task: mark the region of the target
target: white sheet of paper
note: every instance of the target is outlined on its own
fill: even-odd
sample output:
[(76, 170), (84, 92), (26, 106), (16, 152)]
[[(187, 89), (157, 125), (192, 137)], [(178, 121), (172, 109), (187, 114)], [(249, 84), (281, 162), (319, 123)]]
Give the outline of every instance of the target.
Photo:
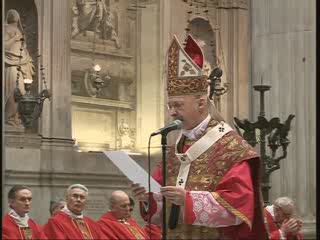
[[(125, 152), (123, 151), (104, 151), (104, 153), (119, 169), (123, 174), (127, 176), (127, 178), (133, 182), (133, 183), (137, 183), (141, 186), (145, 188), (148, 193), (148, 173), (137, 163)], [(151, 192), (160, 192), (160, 188), (162, 186), (151, 177), (150, 178)]]

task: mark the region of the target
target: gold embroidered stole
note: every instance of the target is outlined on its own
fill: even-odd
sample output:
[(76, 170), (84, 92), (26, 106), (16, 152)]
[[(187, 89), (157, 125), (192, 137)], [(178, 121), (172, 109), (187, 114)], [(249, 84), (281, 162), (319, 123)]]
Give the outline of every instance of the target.
[[(195, 160), (191, 164), (185, 187), (186, 190), (214, 192), (216, 187), (224, 175), (232, 166), (235, 163), (252, 158), (257, 157), (257, 153), (255, 151), (244, 139), (234, 132), (231, 131), (210, 147)], [(168, 229), (168, 239), (218, 239), (221, 237), (217, 228), (201, 226), (178, 224), (177, 228), (172, 230)], [(175, 149), (173, 146), (169, 151), (168, 155), (167, 174), (167, 185), (175, 186), (178, 174), (179, 174), (180, 162), (175, 154)], [(180, 153), (184, 144), (192, 145), (219, 123), (215, 120), (211, 119), (205, 132), (195, 141), (189, 141), (182, 137), (177, 145), (177, 149)], [(167, 216), (169, 216), (171, 204), (167, 208)]]
[(93, 237), (91, 233), (90, 229), (86, 222), (82, 219), (73, 219), (73, 224), (74, 222), (76, 226), (80, 231), (83, 237), (83, 239), (88, 240), (93, 239)]
[(124, 219), (117, 220), (120, 222), (124, 225), (125, 225), (125, 226), (135, 237), (135, 239), (145, 239), (139, 230), (140, 229), (138, 229), (134, 226), (132, 225)]
[(19, 231), (22, 238), (23, 239), (27, 240), (31, 240), (33, 239), (32, 236), (32, 232), (30, 227), (19, 227)]

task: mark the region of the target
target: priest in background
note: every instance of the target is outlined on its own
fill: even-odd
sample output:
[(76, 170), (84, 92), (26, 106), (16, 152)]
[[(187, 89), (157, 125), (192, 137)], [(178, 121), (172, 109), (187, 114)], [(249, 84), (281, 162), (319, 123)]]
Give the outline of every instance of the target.
[(285, 197), (281, 197), (276, 199), (272, 205), (265, 207), (265, 217), (268, 229), (269, 239), (272, 240), (278, 240), (282, 239), (287, 240), (303, 240), (303, 236), (301, 232), (302, 222), (298, 218), (294, 216), (295, 210), (295, 205), (292, 199)]
[(28, 216), (31, 207), (32, 197), (32, 192), (28, 187), (20, 185), (16, 185), (11, 188), (8, 193), (8, 200), (10, 209), (9, 213), (5, 215), (2, 224), (2, 239), (6, 240), (18, 239), (47, 239), (47, 238), (40, 226)]
[(94, 221), (88, 217), (83, 216), (83, 210), (86, 204), (88, 197), (88, 189), (83, 185), (79, 184), (75, 184), (68, 187), (66, 197), (66, 206), (60, 211), (50, 218), (44, 228), (45, 233), (49, 239), (102, 239), (100, 231), (98, 227)]
[(147, 235), (143, 228), (132, 218), (130, 217), (131, 215), (130, 211), (131, 207), (129, 198), (127, 194), (123, 191), (117, 190), (112, 193), (110, 199), (110, 210), (103, 215), (97, 222), (101, 230), (102, 234), (102, 239), (148, 239)]

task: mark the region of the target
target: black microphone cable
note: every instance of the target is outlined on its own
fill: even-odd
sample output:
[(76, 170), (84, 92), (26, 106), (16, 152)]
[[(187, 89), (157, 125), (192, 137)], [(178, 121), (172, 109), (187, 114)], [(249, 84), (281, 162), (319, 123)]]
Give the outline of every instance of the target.
[(151, 240), (151, 216), (149, 215), (150, 211), (150, 204), (152, 199), (151, 198), (151, 159), (150, 148), (152, 135), (149, 136), (148, 147), (148, 212), (147, 210), (148, 216), (147, 214), (148, 218), (149, 232), (149, 237)]

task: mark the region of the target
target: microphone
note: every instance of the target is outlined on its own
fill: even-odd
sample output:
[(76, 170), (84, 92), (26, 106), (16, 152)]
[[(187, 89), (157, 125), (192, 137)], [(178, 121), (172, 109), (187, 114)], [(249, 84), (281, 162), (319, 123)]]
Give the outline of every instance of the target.
[(165, 127), (161, 128), (155, 132), (154, 132), (150, 135), (153, 136), (160, 134), (167, 134), (172, 131), (175, 130), (181, 129), (183, 125), (182, 121), (177, 119), (178, 120), (173, 121), (172, 123)]

